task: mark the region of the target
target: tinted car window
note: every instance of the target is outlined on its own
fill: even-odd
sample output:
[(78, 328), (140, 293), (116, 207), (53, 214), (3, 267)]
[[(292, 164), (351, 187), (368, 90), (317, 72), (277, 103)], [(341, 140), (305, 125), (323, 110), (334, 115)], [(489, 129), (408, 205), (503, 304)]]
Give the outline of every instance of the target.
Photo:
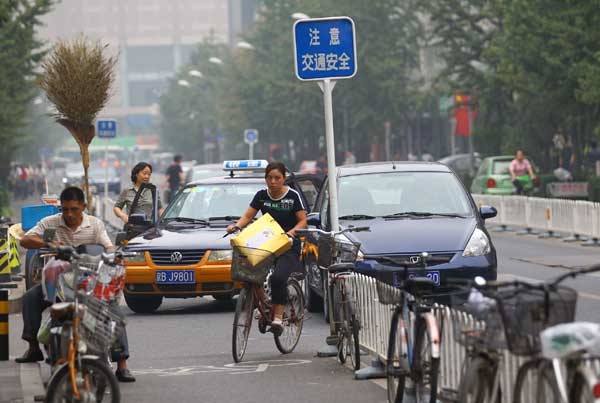
[(260, 183), (249, 183), (245, 184), (227, 184), (205, 185), (190, 186), (183, 189), (172, 203), (164, 214), (163, 219), (177, 217), (183, 217), (199, 219), (205, 219), (210, 217), (225, 216), (229, 215), (234, 216), (241, 216), (247, 209), (253, 197), (257, 191), (265, 186)]
[(502, 175), (509, 174), (509, 168), (511, 161), (509, 160), (500, 160), (498, 161), (494, 161), (492, 169), (492, 174), (497, 175)]
[(411, 211), (437, 213), (453, 213), (463, 215), (472, 215), (472, 207), (460, 183), (453, 174), (444, 172), (398, 172), (396, 173), (384, 173), (350, 176), (341, 178), (339, 188), (339, 216), (363, 214), (379, 216)]

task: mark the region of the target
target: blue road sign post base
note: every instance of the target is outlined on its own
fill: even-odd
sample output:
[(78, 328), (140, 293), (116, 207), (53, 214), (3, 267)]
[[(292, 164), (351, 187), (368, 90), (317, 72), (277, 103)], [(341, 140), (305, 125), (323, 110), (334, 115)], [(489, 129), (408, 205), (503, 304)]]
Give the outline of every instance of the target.
[(373, 358), (371, 362), (369, 367), (362, 368), (359, 370), (355, 371), (355, 379), (360, 380), (376, 379), (381, 378), (386, 378), (385, 368), (384, 364), (377, 358)]

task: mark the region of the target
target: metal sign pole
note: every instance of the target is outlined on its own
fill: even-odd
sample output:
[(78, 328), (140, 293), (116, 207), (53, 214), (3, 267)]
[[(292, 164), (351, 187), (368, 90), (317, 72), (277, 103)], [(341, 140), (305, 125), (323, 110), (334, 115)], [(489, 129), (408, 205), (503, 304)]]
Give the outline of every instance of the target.
[(250, 143), (249, 146), (249, 160), (253, 160), (254, 158), (254, 154), (253, 150), (254, 146), (254, 143)]
[[(105, 207), (108, 203), (107, 204), (108, 196), (108, 149), (109, 139), (105, 139), (105, 148), (104, 157), (105, 165), (104, 186), (104, 205)], [(106, 220), (107, 216), (106, 209), (103, 209), (103, 219)]]
[(322, 90), (324, 95), (324, 107), (326, 134), (327, 163), (328, 169), (328, 182), (329, 188), (330, 210), (331, 229), (334, 231), (339, 231), (338, 210), (337, 175), (336, 174), (335, 148), (334, 135), (333, 114), (332, 99), (332, 92), (336, 82), (332, 82), (329, 78), (328, 79), (323, 80)]

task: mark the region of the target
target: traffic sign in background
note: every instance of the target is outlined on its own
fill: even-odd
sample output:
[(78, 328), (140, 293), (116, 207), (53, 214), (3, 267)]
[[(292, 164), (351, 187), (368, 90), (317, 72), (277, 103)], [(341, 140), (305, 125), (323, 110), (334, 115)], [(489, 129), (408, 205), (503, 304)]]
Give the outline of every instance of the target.
[(317, 80), (350, 78), (354, 76), (357, 70), (355, 32), (353, 19), (346, 17), (332, 17), (328, 18), (299, 20), (294, 25), (294, 50), (296, 75), (301, 80)]
[(112, 119), (106, 119), (102, 120), (97, 120), (97, 136), (100, 138), (115, 138), (117, 131), (117, 124), (116, 120)]
[(258, 135), (258, 130), (254, 129), (248, 129), (244, 131), (244, 142), (247, 144), (254, 144), (258, 142), (258, 138), (259, 134)]

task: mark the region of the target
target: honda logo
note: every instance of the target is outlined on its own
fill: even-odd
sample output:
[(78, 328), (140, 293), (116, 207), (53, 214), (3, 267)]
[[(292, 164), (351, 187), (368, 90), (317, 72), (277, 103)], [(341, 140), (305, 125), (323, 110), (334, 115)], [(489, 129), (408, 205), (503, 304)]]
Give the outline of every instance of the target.
[(170, 257), (171, 262), (175, 263), (179, 263), (183, 258), (183, 256), (181, 252), (175, 251), (177, 252), (173, 252)]
[(409, 261), (410, 259), (411, 264), (417, 264), (421, 262), (421, 257), (419, 256), (410, 256)]

